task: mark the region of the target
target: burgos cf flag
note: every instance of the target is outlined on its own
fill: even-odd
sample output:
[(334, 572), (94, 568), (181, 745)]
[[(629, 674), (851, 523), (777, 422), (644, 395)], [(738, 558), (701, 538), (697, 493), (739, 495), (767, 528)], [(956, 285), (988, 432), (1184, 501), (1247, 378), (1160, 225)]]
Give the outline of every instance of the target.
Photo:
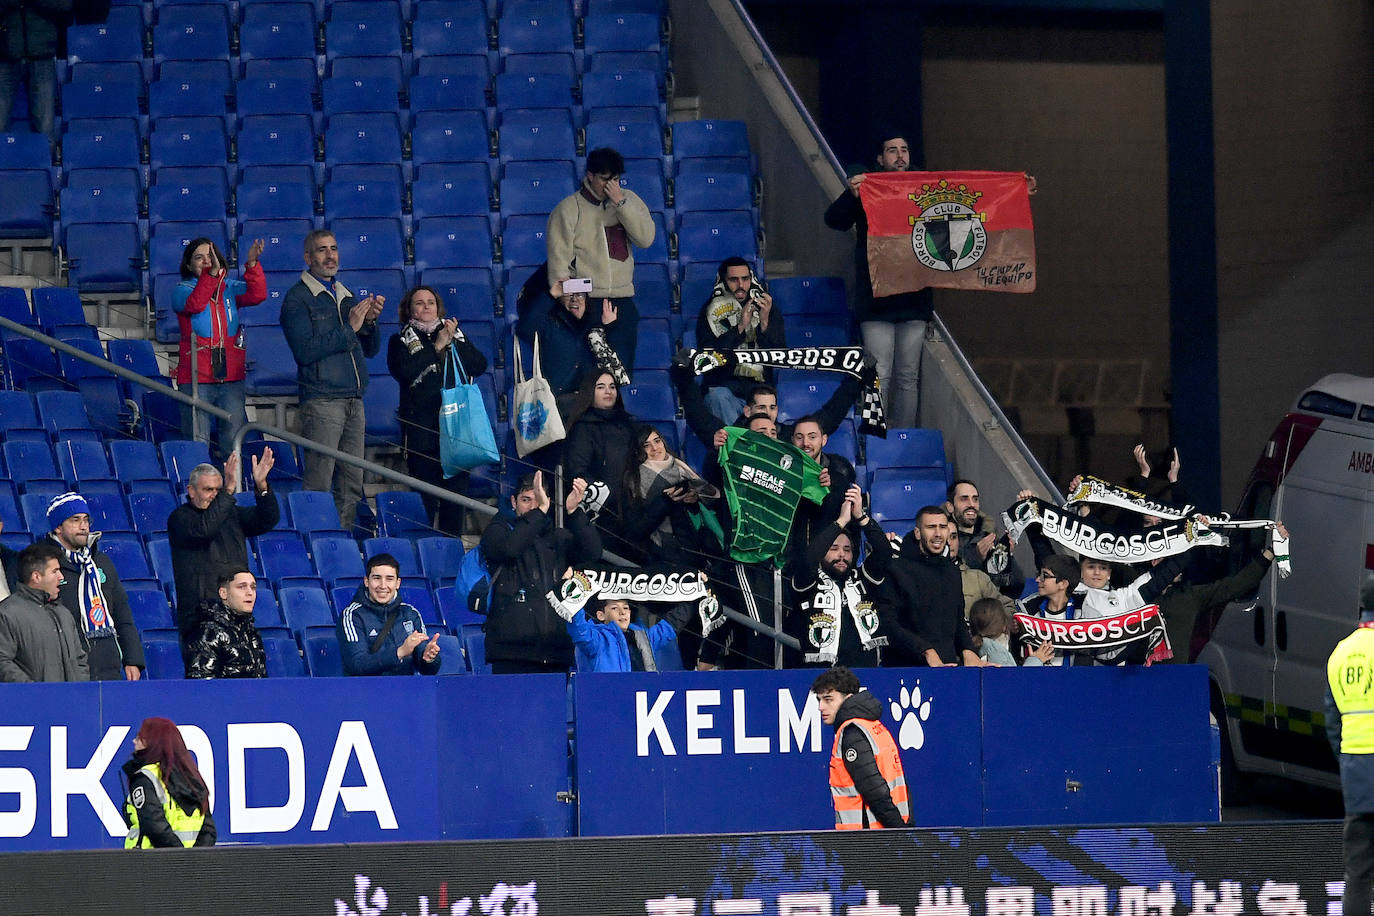
[(868, 261), (875, 298), (932, 287), (1023, 293), (1033, 292), (1036, 282), (1034, 235), (1026, 176), (1019, 172), (964, 171), (960, 172), (869, 172), (858, 188), (868, 223)]

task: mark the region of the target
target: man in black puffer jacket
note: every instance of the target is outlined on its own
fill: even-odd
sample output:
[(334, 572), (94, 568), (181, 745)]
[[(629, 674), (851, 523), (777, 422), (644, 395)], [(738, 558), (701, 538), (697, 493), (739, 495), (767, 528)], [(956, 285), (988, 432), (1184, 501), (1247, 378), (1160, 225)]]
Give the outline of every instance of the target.
[(388, 553), (373, 555), (366, 565), (366, 578), (355, 594), (354, 600), (342, 612), (336, 625), (336, 635), (340, 647), (344, 672), (349, 675), (436, 675), (440, 669), (438, 635), (427, 636), (421, 616), (414, 607), (400, 600), (399, 560)]
[(226, 568), (218, 578), (218, 597), (204, 601), (198, 609), (198, 622), (188, 646), (190, 657), (186, 677), (192, 679), (225, 678), (263, 678), (267, 676), (264, 646), (253, 617), (257, 593), (257, 580), (245, 566)]
[(565, 502), (567, 529), (557, 528), (549, 511), (552, 503), (543, 483), (542, 471), (521, 479), (511, 500), (516, 517), (497, 516), (482, 534), (481, 549), (491, 571), (492, 599), (486, 631), (485, 651), (494, 673), (567, 673), (573, 664), (573, 646), (564, 622), (543, 598), (558, 585), (567, 566), (598, 560), (602, 552), (602, 540), (581, 507), (587, 481), (574, 478)]
[(893, 559), (883, 591), (883, 631), (888, 637), (893, 651), (883, 654), (886, 666), (916, 666), (981, 665), (965, 618), (961, 574), (953, 560), (943, 555), (947, 538), (948, 517), (942, 507), (926, 506), (918, 513), (915, 529), (902, 540), (898, 556)]

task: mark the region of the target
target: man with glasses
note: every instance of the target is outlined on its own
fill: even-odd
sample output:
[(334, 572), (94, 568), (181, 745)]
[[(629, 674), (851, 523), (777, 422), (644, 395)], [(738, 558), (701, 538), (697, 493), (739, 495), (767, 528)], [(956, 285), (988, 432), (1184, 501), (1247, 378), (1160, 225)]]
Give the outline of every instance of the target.
[[(619, 183), (625, 166), (623, 157), (613, 148), (599, 148), (588, 152), (585, 175), (579, 190), (561, 201), (550, 215), (546, 230), (547, 266), (550, 294), (555, 300), (564, 297), (563, 283), (570, 279), (589, 279), (592, 286), (586, 297), (591, 309), (609, 309), (604, 318), (637, 324), (638, 313), (634, 306), (633, 247), (646, 248), (654, 241), (655, 227), (649, 210), (639, 196)], [(633, 367), (633, 353), (618, 353), (627, 370)]]

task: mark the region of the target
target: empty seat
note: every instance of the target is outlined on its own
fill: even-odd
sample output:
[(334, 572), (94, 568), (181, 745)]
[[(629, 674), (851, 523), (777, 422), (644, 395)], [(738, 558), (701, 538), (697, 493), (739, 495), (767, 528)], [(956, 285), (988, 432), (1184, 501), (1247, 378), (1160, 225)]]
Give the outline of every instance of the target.
[[(399, 446), (401, 435), (396, 405), (400, 402), (399, 382), (393, 376), (372, 374), (364, 397), (366, 445)], [(389, 332), (383, 339), (389, 339)]]
[(149, 210), (160, 221), (193, 221), (211, 215), (226, 214), (228, 209), (228, 199), (224, 189), (213, 182), (188, 183), (184, 184), (158, 182), (148, 190)]
[(148, 491), (129, 494), (130, 519), (136, 532), (145, 537), (157, 534), (165, 534), (167, 530), (167, 521), (171, 513), (176, 507), (176, 503), (167, 492)]
[(143, 55), (143, 22), (141, 9), (117, 6), (110, 10), (105, 23), (68, 26), (66, 34), (69, 66), (84, 62), (109, 61), (140, 61)]
[(0, 288), (0, 315), (17, 323), (31, 327), (36, 327), (36, 321), (30, 305), (27, 293), (23, 288), (5, 286)]
[[(305, 547), (300, 541), (293, 538), (259, 538), (258, 553), (261, 561), (263, 575), (271, 581), (275, 587), (279, 587), (283, 578), (312, 578), (316, 576), (316, 569), (311, 563)], [(283, 609), (286, 610), (286, 599), (283, 593)]]
[(172, 117), (156, 122), (151, 132), (149, 143), (151, 166), (155, 169), (171, 166), (223, 165), (227, 160), (227, 142), (223, 120), (218, 117)]
[(675, 206), (679, 214), (695, 211), (716, 210), (729, 210), (750, 211), (753, 206), (753, 183), (747, 176), (737, 173), (719, 173), (700, 172), (679, 175), (674, 182), (674, 196)]
[(28, 132), (0, 133), (0, 169), (33, 170), (46, 170), (52, 165), (51, 152), (47, 139), (39, 134)]
[(657, 72), (645, 70), (630, 70), (626, 71), (596, 72), (585, 74), (582, 80), (582, 98), (584, 105), (603, 107), (644, 107), (662, 111), (662, 101)]
[(904, 471), (915, 469), (937, 469), (942, 476), (947, 465), (942, 433), (937, 429), (911, 428), (888, 429), (888, 436), (884, 439), (871, 436), (866, 438), (866, 463), (871, 470), (890, 469)]
[(95, 79), (71, 82), (63, 85), (61, 91), (63, 119), (68, 120), (83, 118), (103, 118), (115, 113), (137, 113), (143, 89), (142, 78), (116, 78), (112, 79)]
[(265, 326), (247, 325), (244, 330), (247, 359), (245, 384), (247, 394), (254, 396), (284, 396), (298, 393), (297, 371), (294, 356), (279, 326)]
[(486, 79), (483, 75), (441, 75), (417, 76), (410, 81), (409, 88), (410, 107), (415, 111), (444, 111), (461, 110), (484, 111), (486, 106)]
[(71, 120), (67, 122), (62, 139), (62, 160), (66, 169), (89, 168), (136, 168), (140, 162), (140, 138), (137, 125), (132, 118), (109, 117)]
[[(664, 381), (658, 384), (646, 384), (640, 381), (643, 377), (652, 376), (651, 372), (640, 371), (638, 364), (631, 385), (621, 387), (621, 391), (627, 411), (636, 418), (645, 421), (671, 421), (676, 418), (677, 409), (672, 387)], [(646, 339), (641, 337), (637, 348), (636, 363), (643, 363)]]
[(60, 337), (59, 329), (63, 328), (87, 326), (86, 315), (80, 298), (75, 289), (59, 287), (37, 287), (32, 293), (34, 313), (40, 328), (49, 335)]
[(740, 211), (714, 211), (710, 212), (682, 214), (678, 230), (678, 257), (681, 262), (702, 261), (718, 263), (728, 257), (737, 256), (753, 259), (757, 253), (757, 238), (751, 214)]
[(332, 634), (306, 636), (303, 642), (303, 653), (311, 677), (340, 677), (344, 675), (341, 655), (336, 636)]
[(694, 120), (675, 123), (672, 127), (673, 155), (679, 159), (699, 157), (748, 157), (750, 153), (746, 124), (742, 121), (712, 120)]
[(240, 185), (236, 193), (236, 203), (241, 220), (310, 220), (314, 210), (314, 184), (290, 180), (244, 183)]
[(342, 114), (332, 117), (325, 133), (325, 163), (329, 167), (342, 163), (395, 163), (401, 161), (401, 135), (396, 116), (377, 113), (364, 114)]
[(315, 540), (313, 546), (315, 565), (320, 577), (329, 588), (345, 585), (356, 587), (363, 580), (365, 573), (362, 559), (356, 543), (351, 537), (340, 536)]
[(502, 179), (499, 186), (500, 210), (503, 218), (521, 214), (548, 215), (559, 202), (575, 190), (577, 185), (566, 166), (555, 164), (543, 174), (524, 176), (508, 176)]
[(416, 231), (414, 248), (416, 269), (421, 271), (432, 268), (477, 267), (489, 266), (493, 256), (489, 226), (485, 218), (459, 218), (422, 223)]
[(845, 314), (837, 316), (809, 316), (804, 322), (795, 322), (789, 330), (788, 337), (790, 346), (811, 347), (839, 347), (848, 346), (852, 341), (849, 316)]
[(573, 18), (571, 10), (566, 4), (553, 3), (549, 4), (525, 4), (517, 9), (508, 10), (498, 21), (498, 49), (501, 55), (557, 52), (571, 55), (573, 51)]
[(412, 158), (417, 168), (427, 163), (487, 162), (490, 149), (490, 143), (484, 115), (475, 111), (418, 111), (415, 116), (415, 124), (412, 134)]
[[(6, 467), (11, 477), (26, 491), (33, 481), (40, 480), (65, 483), (57, 468), (50, 445), (45, 441), (38, 441), (26, 439), (10, 439), (3, 444), (3, 453)], [(41, 528), (35, 530), (46, 530)]]
[(547, 217), (534, 215), (516, 215), (505, 221), (502, 232), (502, 252), (503, 262), (511, 269), (541, 265), (547, 257), (546, 238)]
[(146, 676), (153, 680), (181, 680), (185, 678), (185, 668), (179, 642), (172, 640), (150, 639), (145, 635), (143, 643), (146, 665)]
[(405, 538), (385, 536), (365, 539), (362, 544), (363, 556), (368, 560), (380, 554), (388, 554), (395, 558), (399, 564), (399, 572), (401, 579), (420, 580), (424, 575), (414, 542)]
[[(153, 31), (154, 60), (159, 63), (170, 60), (228, 60), (230, 53), (228, 25), (223, 6), (206, 4), (202, 6), (167, 7)], [(204, 9), (204, 13), (187, 13), (194, 9)]]
[(340, 520), (331, 494), (314, 491), (299, 491), (286, 494), (286, 500), (289, 504), (292, 518), (297, 530), (303, 532), (342, 531)]
[(280, 607), (288, 626), (298, 634), (303, 633), (306, 627), (319, 626), (333, 627), (335, 620), (335, 614), (324, 591), (318, 587), (298, 586), (286, 586), (278, 590)]
[(790, 277), (769, 280), (769, 290), (775, 301), (775, 305), (788, 315), (841, 315), (848, 309), (843, 280), (839, 277)]
[(53, 390), (38, 392), (35, 397), (39, 419), (45, 428), (54, 439), (59, 438), (64, 433), (76, 431), (91, 431), (91, 424), (84, 401), (79, 393), (73, 391)]
[(573, 78), (570, 74), (542, 72), (506, 72), (497, 75), (494, 81), (496, 104), (502, 110), (524, 109), (569, 108), (573, 105)]
[(433, 530), (429, 524), (429, 516), (418, 493), (406, 491), (385, 491), (377, 494), (379, 533), (387, 537), (425, 537), (433, 534)]
[(486, 55), (448, 55), (427, 54), (415, 56), (416, 76), (454, 75), (482, 77), (485, 82), (490, 79), (489, 61)]
[(274, 678), (304, 677), (309, 675), (299, 648), (293, 639), (273, 638), (263, 638), (263, 645), (266, 661), (267, 677)]
[(586, 131), (585, 147), (589, 150), (611, 146), (624, 157), (653, 159), (664, 155), (663, 131), (658, 121), (598, 118), (589, 121)]
[(151, 629), (170, 629), (176, 627), (170, 606), (162, 590), (134, 589), (128, 591), (128, 599), (134, 622), (140, 631)]
[[(441, 174), (437, 165), (428, 166), (426, 176), (418, 179), (412, 185), (412, 216), (417, 220), (435, 217), (484, 216), (490, 211), (490, 184), (487, 168), (479, 163), (456, 163), (444, 166)], [(427, 177), (432, 171), (437, 177)]]
[(402, 53), (402, 32), (400, 18), (387, 9), (379, 8), (371, 11), (351, 10), (341, 13), (336, 7), (325, 27), (326, 54), (330, 57), (400, 57)]
[(436, 536), (419, 538), (416, 543), (419, 561), (424, 574), (431, 587), (436, 588), (453, 582), (457, 574), (464, 552), (462, 541), (458, 538)]
[(502, 120), (499, 132), (499, 159), (503, 163), (513, 160), (572, 160), (577, 154), (577, 142), (570, 115), (566, 109), (508, 111)]
[(327, 117), (343, 113), (397, 112), (399, 106), (399, 80), (390, 77), (378, 76), (367, 77), (359, 75), (349, 76), (336, 75), (324, 80), (322, 88), (323, 111)]
[(405, 262), (404, 233), (399, 219), (341, 219), (332, 225), (340, 249), (341, 261), (358, 270), (395, 269)]
[(589, 55), (607, 52), (651, 52), (657, 54), (661, 48), (662, 21), (659, 15), (642, 12), (616, 12), (587, 13), (583, 21), (584, 47)]
[(47, 170), (0, 170), (0, 200), (5, 200), (5, 207), (0, 212), (0, 238), (17, 238), (46, 239), (52, 236), (52, 215), (54, 202), (51, 178)]
[[(290, 165), (313, 162), (315, 158), (315, 134), (309, 115), (303, 114), (254, 114), (244, 118), (237, 139), (238, 160), (241, 167), (261, 165)], [(247, 210), (241, 210), (246, 217), (259, 215)]]
[(249, 7), (250, 13), (255, 10), (269, 10), (275, 7), (285, 7), (270, 18), (260, 13), (245, 19), (239, 30), (239, 60), (309, 58), (315, 54), (315, 31), (313, 11), (308, 4), (274, 3)]
[(178, 491), (182, 490), (192, 470), (199, 464), (211, 463), (208, 445), (202, 441), (175, 439), (162, 442), (160, 447), (163, 466), (167, 475), (175, 484)]
[(488, 24), (483, 10), (479, 15), (476, 11), (465, 15), (441, 15), (426, 14), (425, 9), (430, 4), (418, 4), (416, 19), (411, 28), (412, 53), (417, 60), (438, 55), (485, 55), (489, 48)]
[[(150, 120), (155, 122), (166, 117), (211, 115), (223, 115), (227, 110), (227, 103), (232, 91), (227, 78), (216, 78), (207, 74), (199, 80), (162, 78), (154, 81), (148, 86), (148, 107)], [(126, 109), (110, 108), (117, 111)]]
[(354, 181), (331, 181), (324, 186), (325, 219), (328, 225), (341, 218), (375, 218), (392, 217), (401, 212), (402, 206), (403, 189), (399, 181)]
[(66, 437), (57, 442), (54, 449), (60, 472), (73, 489), (79, 489), (81, 483), (93, 480), (103, 480), (107, 481), (115, 479), (107, 459), (104, 443), (91, 439)]
[(67, 186), (61, 193), (61, 220), (64, 227), (84, 223), (117, 223), (136, 216), (141, 208), (141, 183), (138, 172), (133, 168), (100, 168), (96, 169), (75, 169), (69, 174)]

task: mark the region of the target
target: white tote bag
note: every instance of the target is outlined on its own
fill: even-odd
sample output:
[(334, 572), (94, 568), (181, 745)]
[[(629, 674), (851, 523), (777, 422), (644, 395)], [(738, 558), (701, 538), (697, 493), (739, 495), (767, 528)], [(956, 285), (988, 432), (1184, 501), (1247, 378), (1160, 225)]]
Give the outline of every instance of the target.
[(514, 348), (514, 364), (515, 378), (512, 419), (518, 456), (522, 457), (542, 447), (565, 438), (565, 430), (550, 385), (542, 375), (539, 351), (539, 339), (536, 333), (533, 345), (533, 366), (531, 375), (526, 379), (523, 370), (521, 350), (518, 341)]

